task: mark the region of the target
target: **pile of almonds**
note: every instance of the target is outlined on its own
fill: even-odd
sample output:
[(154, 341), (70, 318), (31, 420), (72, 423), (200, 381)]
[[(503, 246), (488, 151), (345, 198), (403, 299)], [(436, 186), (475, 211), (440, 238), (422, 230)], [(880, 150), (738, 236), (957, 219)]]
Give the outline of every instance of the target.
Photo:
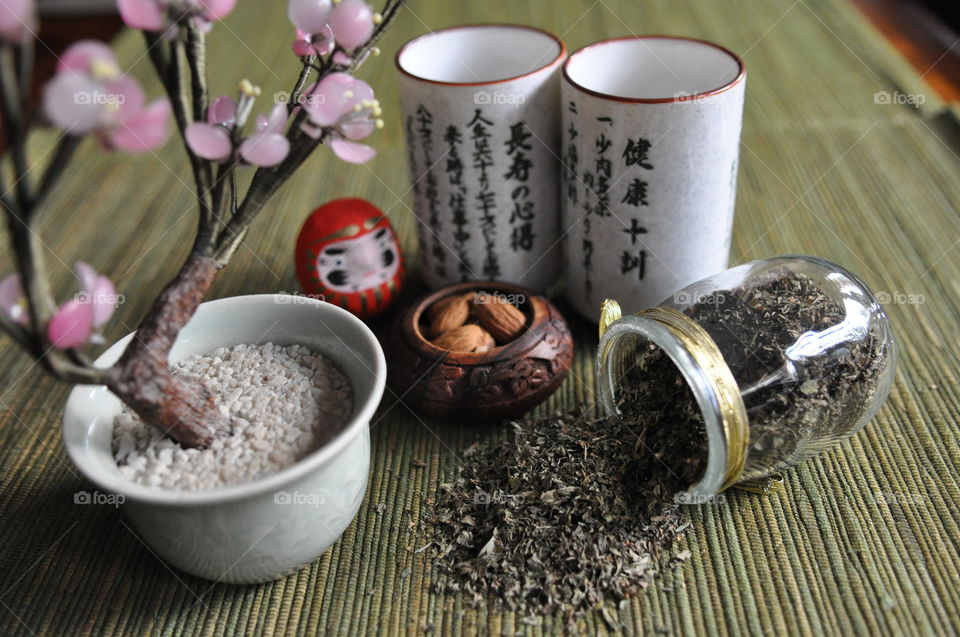
[(426, 314), (431, 342), (438, 347), (453, 352), (482, 353), (512, 341), (522, 334), (526, 326), (526, 316), (503, 295), (473, 291), (446, 297), (436, 302), (428, 308)]

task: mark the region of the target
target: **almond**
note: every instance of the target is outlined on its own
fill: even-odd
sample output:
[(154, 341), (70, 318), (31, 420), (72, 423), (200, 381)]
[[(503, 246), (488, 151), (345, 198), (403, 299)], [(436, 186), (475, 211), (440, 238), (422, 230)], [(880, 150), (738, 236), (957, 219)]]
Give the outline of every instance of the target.
[(488, 332), (478, 325), (460, 325), (445, 332), (433, 340), (433, 344), (439, 348), (454, 352), (474, 352), (479, 353), (489, 351), (495, 344), (493, 336)]
[(522, 311), (507, 301), (499, 299), (496, 295), (486, 295), (486, 302), (480, 303), (474, 303), (473, 310), (482, 327), (491, 333), (498, 343), (504, 344), (517, 338), (525, 330), (526, 318)]
[(464, 295), (458, 295), (445, 298), (438, 301), (431, 306), (429, 311), (431, 336), (436, 337), (448, 331), (466, 324), (470, 311), (470, 299)]
[(475, 350), (476, 353), (484, 353), (489, 351), (496, 347), (496, 343), (494, 337), (490, 333), (483, 329), (483, 335), (484, 339), (480, 346), (478, 346)]

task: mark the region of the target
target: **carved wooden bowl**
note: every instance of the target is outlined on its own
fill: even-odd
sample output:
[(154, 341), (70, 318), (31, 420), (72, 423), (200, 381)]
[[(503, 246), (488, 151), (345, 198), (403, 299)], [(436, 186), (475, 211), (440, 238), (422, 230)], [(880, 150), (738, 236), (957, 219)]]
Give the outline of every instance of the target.
[[(420, 299), (403, 313), (387, 347), (388, 383), (400, 399), (417, 413), (476, 422), (517, 418), (546, 399), (557, 389), (572, 363), (573, 343), (569, 327), (559, 311), (545, 298), (520, 287), (500, 282), (471, 281), (443, 288)], [(515, 340), (482, 353), (449, 352), (432, 344), (421, 330), (421, 317), (432, 304), (448, 296), (464, 294), (471, 291), (497, 293), (523, 301), (516, 306), (527, 316), (526, 330)]]

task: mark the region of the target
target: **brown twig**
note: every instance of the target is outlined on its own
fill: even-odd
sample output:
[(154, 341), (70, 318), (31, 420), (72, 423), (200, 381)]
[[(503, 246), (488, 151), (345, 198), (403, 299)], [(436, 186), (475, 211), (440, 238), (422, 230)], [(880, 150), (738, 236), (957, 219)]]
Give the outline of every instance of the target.
[(5, 132), (10, 150), (14, 169), (13, 173), (17, 204), (22, 214), (27, 214), (30, 207), (30, 198), (26, 146), (25, 98), (20, 89), (16, 68), (14, 46), (3, 42), (0, 46), (0, 113), (3, 119)]
[(209, 164), (193, 152), (186, 143), (185, 130), (192, 121), (189, 115), (191, 109), (190, 100), (185, 94), (186, 89), (181, 79), (183, 67), (187, 65), (183, 43), (178, 40), (173, 43), (166, 43), (161, 36), (145, 30), (144, 34), (149, 56), (168, 96), (178, 129), (193, 172), (197, 199), (201, 219), (200, 227), (195, 246), (212, 245), (212, 229), (215, 222), (211, 212), (211, 207), (207, 199), (209, 188), (205, 175), (209, 173)]
[(39, 187), (31, 202), (35, 215), (43, 211), (43, 205), (68, 165), (81, 142), (81, 138), (70, 134), (65, 134), (59, 142), (52, 158), (48, 164), (40, 181)]
[(300, 105), (301, 94), (309, 81), (313, 66), (316, 64), (317, 57), (313, 55), (303, 57), (301, 70), (290, 96), (287, 107), (288, 114), (292, 113), (295, 108)]
[(180, 331), (191, 318), (212, 284), (219, 269), (214, 260), (194, 251), (187, 259), (178, 275), (159, 295), (130, 343), (115, 366), (108, 371), (105, 381), (109, 388), (148, 423), (158, 427), (186, 447), (206, 446), (216, 432), (225, 430), (226, 420), (216, 407), (213, 396), (202, 383), (186, 381), (171, 374), (168, 363), (168, 355)]

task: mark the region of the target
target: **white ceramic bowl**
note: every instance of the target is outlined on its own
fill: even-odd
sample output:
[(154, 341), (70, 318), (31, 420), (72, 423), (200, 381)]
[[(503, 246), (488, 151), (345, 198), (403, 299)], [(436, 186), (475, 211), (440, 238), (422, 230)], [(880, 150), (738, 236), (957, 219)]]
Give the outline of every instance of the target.
[[(309, 298), (285, 295), (248, 295), (204, 303), (178, 337), (170, 357), (171, 363), (221, 347), (247, 343), (301, 344), (329, 356), (350, 379), (354, 396), (354, 415), (342, 432), (325, 446), (278, 473), (254, 482), (200, 492), (173, 491), (131, 483), (119, 473), (111, 451), (113, 420), (122, 403), (103, 386), (78, 385), (69, 396), (63, 419), (63, 438), (68, 453), (81, 472), (99, 488), (122, 497), (124, 510), (138, 533), (156, 554), (173, 566), (194, 575), (215, 581), (250, 583), (277, 578), (315, 560), (345, 531), (359, 508), (366, 489), (370, 453), (369, 422), (383, 395), (386, 373), (384, 354), (374, 335), (363, 322), (339, 307)], [(109, 366), (120, 356), (132, 333), (109, 348), (95, 363), (99, 366)]]

